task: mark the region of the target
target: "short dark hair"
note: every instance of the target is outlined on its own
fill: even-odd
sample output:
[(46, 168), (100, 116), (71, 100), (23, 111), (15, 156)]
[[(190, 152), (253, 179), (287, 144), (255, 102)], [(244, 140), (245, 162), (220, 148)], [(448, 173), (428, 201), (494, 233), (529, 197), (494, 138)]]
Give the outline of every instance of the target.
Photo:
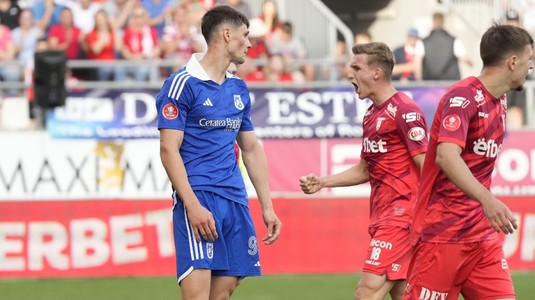
[(384, 72), (387, 79), (391, 79), (392, 72), (395, 62), (393, 54), (391, 50), (385, 43), (379, 42), (370, 42), (372, 43), (356, 44), (352, 47), (353, 54), (368, 54), (368, 60), (367, 62), (369, 66), (377, 65), (381, 66)]
[(520, 27), (508, 25), (502, 25), (495, 22), (482, 36), (480, 44), (480, 56), (484, 66), (494, 66), (499, 64), (507, 55), (515, 53), (520, 53), (524, 50), (526, 46), (530, 45), (532, 46), (534, 41), (530, 34), (524, 29)]
[(201, 21), (201, 32), (208, 44), (212, 36), (217, 29), (220, 25), (225, 23), (229, 23), (237, 27), (244, 24), (249, 28), (249, 21), (247, 17), (242, 13), (235, 9), (227, 5), (220, 5), (213, 8), (206, 12)]

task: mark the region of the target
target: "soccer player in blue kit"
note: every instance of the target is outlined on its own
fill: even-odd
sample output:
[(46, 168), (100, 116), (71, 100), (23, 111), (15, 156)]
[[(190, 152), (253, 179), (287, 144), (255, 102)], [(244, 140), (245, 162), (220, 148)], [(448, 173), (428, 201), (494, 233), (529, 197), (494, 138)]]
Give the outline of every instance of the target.
[(236, 140), (241, 148), (244, 163), (261, 205), (263, 219), (268, 233), (262, 240), (267, 245), (274, 243), (280, 235), (281, 223), (274, 211), (270, 194), (266, 157), (256, 137), (250, 116), (251, 102), (248, 89), (244, 81), (226, 71), (231, 62), (242, 64), (251, 45), (248, 36), (249, 22), (245, 15), (228, 6), (215, 6), (202, 17), (201, 29), (208, 46), (206, 53), (193, 55), (187, 65), (168, 78), (156, 98), (160, 136), (160, 152), (161, 160), (174, 189), (173, 227), (175, 240), (177, 273), (182, 299), (229, 299), (242, 277), (261, 275), (256, 234), (248, 207), (248, 197), (234, 153), (234, 145)]

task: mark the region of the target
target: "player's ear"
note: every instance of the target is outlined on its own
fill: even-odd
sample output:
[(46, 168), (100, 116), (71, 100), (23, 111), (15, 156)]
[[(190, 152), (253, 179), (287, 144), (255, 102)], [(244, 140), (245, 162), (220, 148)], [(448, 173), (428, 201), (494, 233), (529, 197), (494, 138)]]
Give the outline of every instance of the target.
[(230, 28), (225, 26), (222, 31), (223, 38), (227, 43), (230, 40), (231, 34)]
[(518, 57), (515, 55), (511, 55), (507, 60), (508, 67), (510, 70), (514, 70), (515, 69), (518, 62)]

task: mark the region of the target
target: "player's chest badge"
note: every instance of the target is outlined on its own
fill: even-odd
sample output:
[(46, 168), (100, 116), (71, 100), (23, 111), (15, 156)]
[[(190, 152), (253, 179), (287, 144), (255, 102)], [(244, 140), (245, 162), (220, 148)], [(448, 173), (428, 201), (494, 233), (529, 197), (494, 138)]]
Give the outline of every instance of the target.
[(239, 110), (243, 110), (244, 109), (244, 105), (241, 99), (241, 96), (239, 95), (234, 95), (234, 103), (235, 107)]

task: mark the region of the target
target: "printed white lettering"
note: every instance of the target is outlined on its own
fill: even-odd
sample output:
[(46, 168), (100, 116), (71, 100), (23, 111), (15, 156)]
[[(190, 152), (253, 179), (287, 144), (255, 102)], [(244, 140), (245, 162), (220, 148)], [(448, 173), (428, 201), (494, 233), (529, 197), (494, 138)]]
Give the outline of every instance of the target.
[(419, 297), (418, 300), (445, 300), (448, 294), (449, 293), (443, 293), (435, 291), (430, 290), (424, 287), (423, 286)]
[(474, 141), (474, 145), (473, 150), (475, 154), (482, 156), (493, 158), (495, 158), (498, 154), (501, 148), (501, 144), (499, 145), (494, 141), (496, 140), (488, 140), (488, 142), (485, 142), (485, 138), (481, 138), (476, 141)]
[(143, 222), (141, 214), (131, 214), (133, 215), (117, 216), (110, 217), (111, 237), (115, 242), (112, 245), (113, 262), (116, 264), (125, 264), (144, 261), (147, 259), (148, 253), (147, 249), (141, 245), (143, 240), (141, 229)]
[(386, 153), (387, 149), (385, 148), (386, 144), (386, 142), (382, 141), (382, 138), (378, 141), (368, 140), (370, 139), (366, 138), (363, 141), (363, 151), (369, 153)]

